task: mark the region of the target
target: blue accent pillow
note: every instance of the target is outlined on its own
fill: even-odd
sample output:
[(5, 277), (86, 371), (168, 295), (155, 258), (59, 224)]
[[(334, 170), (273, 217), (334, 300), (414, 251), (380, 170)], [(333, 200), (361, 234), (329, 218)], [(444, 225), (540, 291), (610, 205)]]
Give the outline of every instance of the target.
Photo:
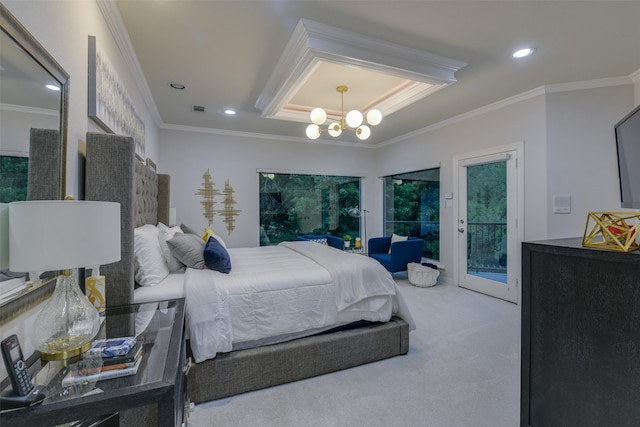
[(204, 261), (207, 268), (223, 273), (228, 274), (231, 270), (231, 260), (228, 252), (215, 237), (210, 237), (207, 242), (204, 249)]

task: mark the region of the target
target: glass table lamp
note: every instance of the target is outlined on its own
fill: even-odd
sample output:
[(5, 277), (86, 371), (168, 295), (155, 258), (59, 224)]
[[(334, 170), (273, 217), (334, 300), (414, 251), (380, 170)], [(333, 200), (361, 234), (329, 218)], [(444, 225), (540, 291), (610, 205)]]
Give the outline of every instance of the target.
[(15, 272), (40, 271), (62, 271), (57, 280), (54, 292), (37, 317), (32, 336), (35, 346), (40, 351), (42, 360), (55, 360), (71, 358), (87, 350), (99, 329), (100, 323), (97, 311), (82, 292), (71, 269), (108, 264), (121, 259), (120, 231), (120, 204), (108, 202), (63, 200), (38, 201), (14, 202), (9, 204), (9, 269)]

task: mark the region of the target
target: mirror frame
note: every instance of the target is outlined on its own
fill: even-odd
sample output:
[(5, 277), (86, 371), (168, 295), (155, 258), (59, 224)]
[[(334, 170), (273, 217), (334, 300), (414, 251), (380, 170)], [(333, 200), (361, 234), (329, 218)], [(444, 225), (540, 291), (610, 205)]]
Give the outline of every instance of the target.
[[(63, 199), (66, 191), (66, 168), (69, 84), (70, 76), (49, 53), (10, 12), (4, 5), (0, 2), (0, 29), (31, 56), (33, 60), (55, 78), (61, 85), (60, 97), (59, 120), (60, 147), (59, 184), (57, 194), (51, 196), (52, 199)], [(50, 296), (54, 289), (56, 279), (52, 279), (35, 289), (30, 290), (3, 304), (0, 313), (0, 325), (35, 306)]]

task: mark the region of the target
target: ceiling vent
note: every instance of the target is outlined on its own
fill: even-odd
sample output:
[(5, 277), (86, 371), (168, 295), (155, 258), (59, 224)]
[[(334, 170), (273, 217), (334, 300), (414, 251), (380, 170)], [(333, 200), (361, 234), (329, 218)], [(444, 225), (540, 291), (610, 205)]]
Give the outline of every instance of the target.
[(193, 105), (192, 107), (192, 111), (195, 112), (199, 112), (204, 113), (205, 111), (205, 107), (203, 106)]

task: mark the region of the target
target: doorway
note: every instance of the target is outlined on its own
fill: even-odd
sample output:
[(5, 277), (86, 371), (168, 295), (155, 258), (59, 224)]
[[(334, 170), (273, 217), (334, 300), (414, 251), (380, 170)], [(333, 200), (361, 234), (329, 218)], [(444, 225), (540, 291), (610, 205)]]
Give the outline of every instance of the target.
[(456, 281), (459, 286), (518, 304), (520, 297), (519, 287), (520, 265), (520, 247), (522, 240), (523, 181), (522, 168), (518, 166), (522, 161), (522, 143), (507, 147), (499, 147), (494, 149), (458, 156), (454, 159), (458, 189), (456, 227)]

